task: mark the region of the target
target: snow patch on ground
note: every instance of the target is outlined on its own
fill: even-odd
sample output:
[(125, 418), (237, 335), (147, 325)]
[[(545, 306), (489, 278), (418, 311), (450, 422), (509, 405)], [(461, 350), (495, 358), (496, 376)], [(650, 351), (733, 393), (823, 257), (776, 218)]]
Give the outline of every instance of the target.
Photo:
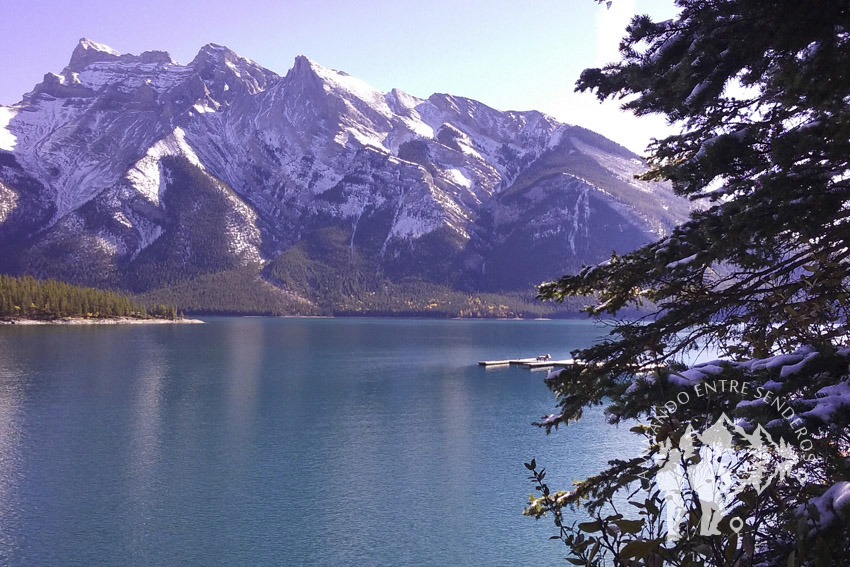
[(138, 192), (155, 205), (159, 205), (161, 196), (165, 189), (165, 182), (161, 162), (162, 158), (168, 156), (183, 156), (199, 168), (205, 169), (195, 153), (185, 140), (185, 133), (179, 126), (168, 136), (157, 142), (149, 148), (145, 156), (138, 161), (124, 176)]
[(217, 109), (210, 106), (206, 103), (200, 102), (193, 105), (193, 109), (197, 112), (201, 114), (209, 113), (213, 113), (217, 112)]
[(129, 228), (132, 228), (132, 223), (123, 212), (118, 212), (113, 215), (114, 219), (121, 224)]
[(126, 248), (121, 240), (109, 231), (101, 230), (94, 237), (94, 243), (96, 248), (110, 256), (122, 255), (126, 252)]
[(468, 189), (472, 187), (472, 180), (464, 174), (464, 172), (459, 169), (447, 169), (445, 173), (450, 182)]
[(573, 210), (571, 214), (573, 220), (570, 224), (569, 243), (572, 253), (576, 255), (576, 238), (581, 231), (586, 240), (589, 235), (590, 211), (590, 205), (588, 193), (590, 187), (585, 185), (576, 199)]
[(552, 150), (559, 145), (567, 128), (568, 127), (564, 125), (560, 125), (551, 136), (545, 148)]
[(393, 237), (400, 238), (409, 238), (414, 239), (424, 235), (433, 230), (433, 224), (429, 219), (425, 219), (416, 215), (414, 211), (407, 210), (403, 210), (392, 227), (391, 233)]
[(627, 158), (609, 154), (576, 138), (570, 138), (570, 141), (577, 150), (591, 157), (603, 167), (608, 169), (623, 181), (638, 190), (646, 193), (655, 194), (660, 186), (649, 182), (641, 181), (634, 179), (634, 175), (642, 173), (647, 169), (640, 161), (633, 158)]
[(165, 187), (160, 161), (160, 156), (151, 155), (152, 147), (146, 156), (139, 160), (126, 174), (126, 178), (137, 191), (148, 200), (156, 205), (160, 204), (160, 195), (164, 191)]
[(8, 217), (17, 206), (18, 200), (18, 193), (0, 182), (0, 223), (5, 222)]
[(166, 64), (156, 63), (142, 64), (131, 62), (107, 61), (93, 62), (80, 72), (77, 77), (80, 84), (96, 92), (108, 85), (113, 86), (122, 92), (131, 93), (145, 86), (152, 88), (156, 93), (163, 93), (183, 83), (192, 73), (191, 68), (173, 64)]
[(139, 243), (130, 260), (133, 260), (141, 251), (145, 249), (158, 239), (165, 230), (161, 226), (139, 215), (129, 212), (127, 214), (131, 221), (139, 237)]
[(403, 124), (417, 136), (428, 139), (432, 139), (436, 136), (433, 128), (420, 119), (418, 113), (412, 110), (410, 117), (405, 116), (399, 117)]
[(86, 50), (92, 50), (96, 51), (103, 52), (116, 56), (121, 56), (120, 52), (119, 52), (108, 46), (104, 44), (98, 43), (88, 39), (84, 38), (80, 40), (79, 45)]
[(8, 128), (11, 121), (16, 115), (18, 111), (12, 107), (0, 106), (0, 150), (13, 151), (17, 143), (17, 138)]
[(353, 95), (366, 103), (374, 110), (389, 118), (393, 114), (386, 102), (384, 93), (377, 90), (367, 83), (345, 73), (326, 68), (308, 59), (313, 70), (323, 81), (326, 92), (332, 92), (337, 89)]

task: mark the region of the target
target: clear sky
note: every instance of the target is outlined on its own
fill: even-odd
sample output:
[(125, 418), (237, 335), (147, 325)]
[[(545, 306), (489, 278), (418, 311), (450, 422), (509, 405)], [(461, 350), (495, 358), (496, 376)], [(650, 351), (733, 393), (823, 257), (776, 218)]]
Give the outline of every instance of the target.
[(568, 123), (581, 125), (599, 132), (641, 153), (650, 137), (664, 135), (667, 130), (661, 117), (635, 118), (621, 113), (616, 103), (598, 104), (593, 96), (573, 94), (573, 86), (582, 69), (616, 59), (616, 47), (631, 14), (640, 12), (666, 19), (674, 14), (673, 0), (615, 0), (610, 10), (591, 0), (437, 0), (419, 1), (395, 0), (246, 0), (225, 2), (218, 0), (0, 0), (0, 104), (14, 104), (47, 73), (62, 71), (81, 36), (106, 44), (121, 52), (138, 53), (147, 50), (166, 50), (180, 63), (189, 63), (202, 45), (212, 42), (224, 45), (274, 71), (284, 75), (297, 55), (304, 54), (324, 66), (344, 71), (386, 91), (394, 87), (424, 98), (437, 91), (470, 97), (501, 110), (540, 110)]

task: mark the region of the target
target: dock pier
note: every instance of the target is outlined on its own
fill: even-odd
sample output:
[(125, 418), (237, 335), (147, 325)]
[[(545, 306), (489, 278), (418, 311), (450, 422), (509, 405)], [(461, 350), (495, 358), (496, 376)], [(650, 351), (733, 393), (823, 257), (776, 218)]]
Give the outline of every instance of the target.
[(564, 367), (572, 366), (578, 363), (574, 359), (554, 360), (540, 360), (536, 357), (528, 357), (530, 358), (507, 359), (503, 360), (479, 361), (479, 365), (490, 367), (512, 365), (519, 365), (531, 368)]
[[(496, 367), (512, 365), (520, 365), (532, 369), (555, 368), (565, 368), (574, 366), (584, 364), (582, 361), (574, 359), (551, 360), (541, 360), (537, 357), (524, 358), (497, 360), (485, 360), (479, 361), (479, 365), (486, 367)], [(664, 368), (666, 365), (649, 363), (634, 366), (636, 372), (643, 373)]]

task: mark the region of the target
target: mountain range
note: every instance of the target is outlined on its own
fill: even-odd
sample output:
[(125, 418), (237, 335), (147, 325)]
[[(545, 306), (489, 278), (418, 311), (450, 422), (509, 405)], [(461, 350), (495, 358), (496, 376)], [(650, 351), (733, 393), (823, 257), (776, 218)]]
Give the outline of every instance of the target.
[(396, 89), (384, 93), (341, 71), (330, 70), (301, 55), (283, 77), (219, 45), (207, 44), (188, 65), (178, 64), (163, 50), (130, 55), (82, 38), (61, 74), (50, 73), (14, 106), (0, 106), (0, 271), (133, 292), (144, 298), (165, 298), (192, 311), (303, 313), (420, 312), (511, 315), (517, 311), (500, 298), (533, 295), (533, 285), (656, 239), (686, 218), (690, 207), (666, 185), (634, 179), (646, 166), (637, 155), (592, 131), (561, 123), (538, 111), (498, 111), (470, 98), (436, 93), (424, 100)]

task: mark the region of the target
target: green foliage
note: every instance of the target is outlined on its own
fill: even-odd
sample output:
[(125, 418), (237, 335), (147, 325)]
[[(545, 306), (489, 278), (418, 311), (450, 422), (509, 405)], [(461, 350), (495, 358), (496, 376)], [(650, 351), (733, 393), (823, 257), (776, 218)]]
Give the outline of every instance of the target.
[(378, 278), (375, 274), (375, 267), (363, 259), (358, 248), (350, 245), (350, 232), (338, 226), (328, 226), (308, 235), (295, 245), (273, 259), (264, 271), (269, 280), (278, 284), (284, 289), (308, 298), (328, 310), (344, 302), (346, 298), (356, 294), (361, 289), (375, 287)]
[(570, 312), (565, 309), (553, 309), (534, 300), (534, 296), (521, 294), (463, 293), (447, 287), (416, 279), (406, 279), (400, 282), (385, 280), (378, 290), (363, 290), (355, 296), (346, 297), (332, 311), (337, 315), (408, 316), (483, 318), (515, 318), (562, 317), (577, 313), (577, 307)]
[[(643, 16), (634, 18), (621, 45), (622, 62), (583, 72), (577, 89), (595, 91), (599, 98), (618, 97), (636, 114), (661, 113), (681, 127), (680, 133), (651, 144), (647, 179), (669, 179), (677, 193), (704, 204), (667, 238), (539, 287), (540, 297), (555, 300), (595, 294), (598, 303), (587, 310), (596, 317), (622, 315), (624, 309), (643, 306), (654, 311), (648, 317), (615, 322), (607, 340), (573, 355), (586, 363), (565, 370), (547, 382), (557, 397), (560, 413), (542, 422), (548, 430), (580, 417), (585, 407), (605, 404), (611, 422), (635, 418), (656, 420), (661, 429), (639, 430), (654, 450), (666, 439), (678, 439), (689, 425), (698, 431), (723, 413), (767, 425), (770, 432), (794, 440), (788, 424), (763, 408), (758, 411), (729, 396), (689, 404), (670, 417), (658, 408), (686, 389), (676, 373), (692, 349), (710, 347), (733, 363), (811, 348), (816, 361), (787, 374), (771, 367), (752, 371), (734, 363), (723, 365), (713, 379), (735, 379), (756, 388), (770, 382), (803, 423), (816, 448), (798, 465), (793, 478), (757, 495), (742, 493), (735, 504), (755, 520), (738, 538), (727, 535), (691, 539), (674, 545), (657, 541), (657, 532), (599, 543), (611, 564), (717, 565), (845, 565), (850, 529), (846, 515), (821, 523), (814, 516), (811, 500), (849, 477), (845, 455), (850, 454), (850, 418), (846, 401), (840, 401), (828, 419), (808, 411), (832, 388), (850, 388), (846, 357), (839, 354), (847, 343), (850, 288), (850, 163), (850, 7), (844, 2), (729, 0), (714, 2), (679, 0), (680, 15), (663, 23)], [(553, 502), (547, 491), (527, 509), (533, 515), (553, 513), (558, 524), (560, 507), (585, 504), (597, 522), (614, 521), (600, 512), (620, 491), (652, 488), (640, 480), (655, 472), (644, 460), (613, 461), (609, 468)], [(587, 541), (598, 533), (560, 527), (559, 538), (570, 546), (574, 564), (588, 564)], [(831, 556), (823, 550), (826, 542), (834, 542)]]
[[(546, 305), (534, 300), (532, 294), (512, 293), (466, 293), (417, 277), (404, 277), (396, 280), (378, 272), (376, 260), (363, 253), (361, 247), (351, 246), (351, 234), (341, 227), (333, 226), (320, 229), (273, 259), (263, 270), (264, 276), (287, 292), (303, 298), (324, 315), (464, 317), (498, 317), (502, 318), (563, 316), (577, 313), (581, 305), (579, 300), (560, 306)], [(432, 264), (439, 264), (435, 258)]]
[(40, 281), (30, 276), (19, 278), (0, 274), (0, 319), (5, 320), (27, 319), (50, 320), (72, 317), (85, 318), (113, 318), (117, 317), (178, 319), (177, 311), (173, 306), (161, 305), (149, 310), (143, 306), (133, 302), (126, 296), (113, 292), (75, 286), (53, 280)]
[[(96, 248), (88, 237), (76, 237), (68, 238), (60, 236), (29, 247), (20, 246), (24, 249), (17, 258), (18, 264), (14, 273), (31, 275), (40, 279), (55, 279), (61, 281), (73, 282), (78, 285), (103, 288), (112, 287), (120, 280), (113, 259), (106, 253)], [(79, 254), (80, 248), (90, 251), (86, 261), (80, 261)]]
[(558, 306), (539, 303), (532, 294), (463, 293), (447, 287), (416, 279), (406, 279), (398, 283), (385, 278), (366, 279), (368, 283), (356, 278), (340, 278), (330, 266), (304, 259), (297, 248), (286, 253), (286, 270), (282, 269), (282, 259), (273, 264), (275, 271), (265, 270), (268, 280), (261, 276), (258, 265), (206, 275), (135, 295), (134, 300), (145, 305), (169, 304), (178, 306), (184, 313), (217, 315), (386, 316), (493, 318), (569, 317), (577, 314), (582, 304), (581, 300)]
[(566, 523), (562, 512), (573, 494), (567, 491), (551, 492), (545, 480), (545, 469), (537, 470), (536, 461), (524, 464), (531, 473), (530, 479), (541, 496), (537, 497), (531, 496), (525, 514), (539, 519), (548, 513), (552, 514), (559, 533), (552, 539), (560, 539), (570, 548), (570, 556), (566, 559), (570, 564), (594, 567), (608, 564), (612, 561), (619, 565), (664, 565), (677, 560), (662, 546), (665, 538), (664, 526), (660, 517), (661, 499), (658, 491), (651, 492), (644, 502), (630, 501), (630, 505), (637, 514), (632, 520), (615, 510), (611, 513), (595, 513), (593, 521)]
[(149, 305), (162, 303), (179, 306), (184, 313), (222, 315), (320, 315), (320, 311), (314, 304), (296, 295), (277, 288), (261, 278), (258, 266), (249, 266), (244, 268), (212, 274), (205, 274), (193, 279), (140, 294), (134, 297), (138, 302)]

